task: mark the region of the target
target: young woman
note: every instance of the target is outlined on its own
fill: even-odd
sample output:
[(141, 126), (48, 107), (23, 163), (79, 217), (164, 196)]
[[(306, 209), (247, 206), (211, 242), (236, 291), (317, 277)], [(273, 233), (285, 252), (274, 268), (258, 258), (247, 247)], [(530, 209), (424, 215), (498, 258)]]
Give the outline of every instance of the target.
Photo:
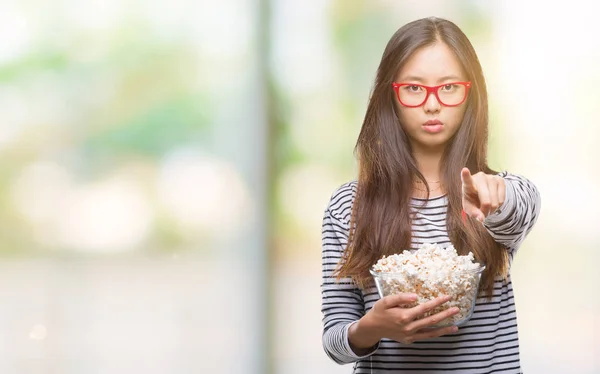
[[(521, 373), (515, 305), (509, 271), (514, 255), (538, 218), (540, 199), (537, 188), (524, 177), (505, 172), (496, 173), (487, 165), (488, 106), (485, 80), (476, 54), (469, 40), (455, 24), (443, 19), (428, 18), (412, 22), (402, 27), (393, 35), (383, 54), (356, 148), (359, 167), (358, 180), (344, 184), (333, 193), (323, 220), (322, 252), (323, 280), (322, 286), (323, 344), (327, 355), (338, 364), (355, 363), (353, 373)], [(472, 318), (462, 327), (431, 328), (430, 326), (458, 312), (454, 307), (431, 316), (421, 318), (424, 313), (447, 302), (449, 298), (441, 297), (413, 308), (401, 308), (415, 300), (415, 295), (401, 294), (380, 298), (369, 273), (369, 268), (383, 256), (416, 248), (426, 242), (455, 247), (460, 254), (473, 252), (477, 261), (487, 265), (480, 284), (480, 292)]]

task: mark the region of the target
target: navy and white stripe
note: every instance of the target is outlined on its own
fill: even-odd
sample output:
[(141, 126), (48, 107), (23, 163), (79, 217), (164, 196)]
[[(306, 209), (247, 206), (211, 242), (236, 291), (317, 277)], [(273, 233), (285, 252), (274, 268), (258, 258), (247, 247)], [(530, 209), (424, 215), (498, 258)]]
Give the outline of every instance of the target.
[[(322, 248), (323, 280), (322, 284), (323, 342), (324, 350), (333, 361), (340, 364), (354, 363), (354, 374), (381, 373), (440, 373), (449, 371), (459, 373), (521, 373), (516, 312), (510, 274), (506, 282), (496, 278), (492, 300), (478, 299), (472, 318), (456, 333), (407, 345), (386, 339), (381, 340), (372, 352), (364, 356), (358, 356), (352, 350), (348, 341), (348, 327), (370, 310), (379, 297), (375, 286), (362, 290), (356, 287), (350, 279), (335, 280), (334, 272), (347, 243), (351, 210), (356, 193), (357, 183), (353, 181), (343, 185), (335, 191), (325, 212), (322, 229)], [(485, 219), (484, 225), (493, 238), (508, 248), (511, 260), (539, 216), (540, 198), (537, 188), (528, 179), (504, 172), (500, 174), (506, 182), (506, 199), (501, 209)], [(428, 200), (412, 199), (411, 209), (416, 215), (412, 225), (412, 248), (418, 248), (423, 242), (431, 242), (446, 246), (451, 244), (446, 229), (447, 197), (442, 195)]]

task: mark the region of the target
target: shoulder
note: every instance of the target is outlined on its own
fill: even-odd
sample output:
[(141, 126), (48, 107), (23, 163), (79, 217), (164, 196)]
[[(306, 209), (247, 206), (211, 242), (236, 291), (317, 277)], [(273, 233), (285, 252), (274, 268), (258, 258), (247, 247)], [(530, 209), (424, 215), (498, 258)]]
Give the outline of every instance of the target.
[(343, 184), (334, 190), (331, 196), (326, 210), (334, 217), (345, 223), (348, 223), (352, 209), (352, 205), (356, 196), (357, 186), (357, 181), (353, 180)]

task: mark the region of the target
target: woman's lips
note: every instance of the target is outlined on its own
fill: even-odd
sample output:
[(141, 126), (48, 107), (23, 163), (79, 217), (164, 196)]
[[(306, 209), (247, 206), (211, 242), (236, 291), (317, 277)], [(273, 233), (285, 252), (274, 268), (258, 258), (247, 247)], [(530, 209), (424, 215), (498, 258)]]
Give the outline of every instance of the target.
[(423, 126), (423, 127), (426, 132), (433, 133), (437, 133), (443, 130), (443, 124), (441, 121), (437, 120), (430, 120), (426, 122), (425, 122)]

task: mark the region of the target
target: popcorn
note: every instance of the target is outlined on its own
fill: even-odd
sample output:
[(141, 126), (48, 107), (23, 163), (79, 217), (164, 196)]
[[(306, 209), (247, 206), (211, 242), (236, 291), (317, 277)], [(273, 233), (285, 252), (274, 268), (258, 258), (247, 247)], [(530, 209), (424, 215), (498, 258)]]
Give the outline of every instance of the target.
[(381, 296), (402, 293), (413, 293), (418, 295), (418, 299), (413, 303), (401, 307), (413, 307), (443, 295), (451, 296), (451, 300), (437, 307), (423, 315), (423, 317), (435, 314), (452, 307), (459, 307), (459, 312), (432, 327), (446, 326), (463, 322), (470, 317), (477, 295), (482, 266), (474, 261), (473, 253), (462, 256), (458, 254), (452, 244), (445, 249), (434, 243), (425, 243), (416, 251), (405, 250), (404, 252), (381, 258), (373, 267), (377, 287)]

